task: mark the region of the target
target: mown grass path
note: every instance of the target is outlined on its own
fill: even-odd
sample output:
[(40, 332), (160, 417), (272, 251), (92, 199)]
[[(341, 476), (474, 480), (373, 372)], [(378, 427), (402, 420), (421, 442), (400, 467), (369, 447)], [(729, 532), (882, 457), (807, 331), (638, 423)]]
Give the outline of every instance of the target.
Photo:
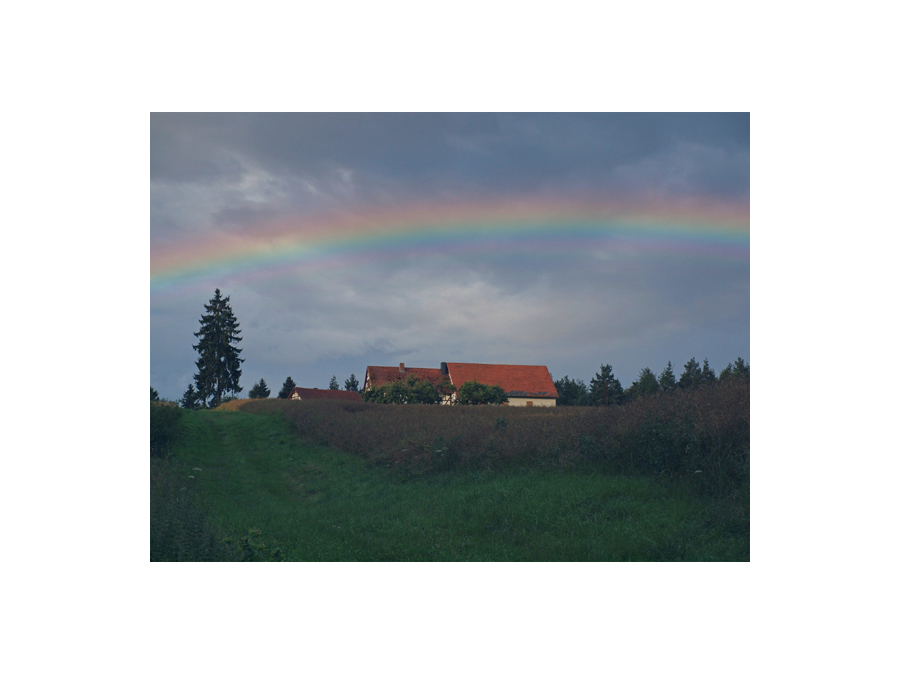
[(579, 471), (558, 471), (525, 467), (498, 472), (452, 471), (406, 479), (349, 454), (310, 443), (297, 436), (282, 417), (223, 411), (186, 411), (182, 418), (182, 437), (173, 448), (173, 467), (185, 474), (210, 524), (236, 539), (258, 529), (254, 541), (265, 544), (265, 553), (280, 548), (286, 561), (512, 561), (749, 560), (749, 528), (727, 517), (720, 502), (702, 501), (669, 484), (661, 484), (645, 477), (606, 476)]

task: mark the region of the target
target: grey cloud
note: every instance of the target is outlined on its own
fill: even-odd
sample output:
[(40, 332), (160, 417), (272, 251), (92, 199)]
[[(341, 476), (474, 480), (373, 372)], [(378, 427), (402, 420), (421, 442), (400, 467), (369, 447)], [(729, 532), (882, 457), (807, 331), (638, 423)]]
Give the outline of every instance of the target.
[[(648, 364), (658, 372), (670, 358), (678, 369), (690, 356), (709, 357), (717, 369), (740, 354), (749, 360), (749, 299), (745, 270), (700, 264), (691, 273), (639, 255), (617, 253), (593, 266), (587, 254), (549, 260), (538, 270), (518, 275), (472, 264), (463, 256), (372, 264), (245, 283), (226, 291), (243, 329), (247, 383), (264, 375), (270, 383), (289, 374), (310, 386), (326, 386), (331, 369), (344, 378), (354, 371), (359, 376), (367, 365), (384, 365), (398, 361), (434, 367), (442, 360), (547, 364), (556, 376), (590, 377), (601, 363), (613, 363), (623, 382)], [(168, 366), (154, 369), (154, 387), (180, 377), (180, 392), (190, 380), (194, 355), (189, 345), (206, 298), (197, 297), (184, 313), (181, 327), (175, 309), (164, 321), (154, 314), (152, 362)]]
[[(565, 189), (573, 185), (592, 190), (622, 189), (623, 183), (615, 181), (617, 167), (638, 165), (650, 159), (663, 163), (680, 142), (733, 152), (749, 152), (749, 115), (733, 114), (718, 115), (608, 114), (244, 114), (222, 115), (186, 114), (155, 114), (151, 116), (151, 181), (234, 182), (255, 167), (278, 176), (290, 176), (309, 181), (323, 181), (346, 170), (357, 173), (364, 198), (366, 181), (381, 181), (380, 197), (391, 182), (415, 185), (418, 193), (442, 194), (455, 189), (488, 193), (516, 190)], [(745, 193), (750, 189), (746, 176), (736, 175), (707, 188), (715, 192)]]
[[(254, 301), (251, 313), (262, 325), (270, 315), (270, 350), (283, 349), (283, 345), (303, 345), (292, 356), (305, 364), (340, 355), (362, 355), (376, 347), (385, 351), (410, 354), (433, 359), (444, 353), (479, 360), (541, 359), (573, 357), (601, 349), (616, 350), (641, 342), (663, 341), (695, 324), (717, 318), (748, 291), (739, 283), (728, 283), (728, 277), (680, 281), (681, 301), (673, 301), (672, 275), (654, 274), (652, 262), (633, 258), (623, 262), (634, 272), (627, 276), (602, 266), (592, 270), (581, 267), (577, 278), (569, 279), (564, 269), (546, 267), (528, 281), (478, 272), (462, 264), (438, 266), (427, 260), (417, 264), (368, 265), (365, 269), (335, 272), (325, 276), (312, 275), (268, 287), (269, 307)], [(732, 310), (746, 309), (738, 301)]]
[[(272, 279), (209, 278), (210, 288), (179, 299), (151, 298), (151, 381), (166, 397), (179, 396), (190, 382), (195, 355), (191, 346), (202, 307), (218, 283), (228, 295), (244, 330), (245, 385), (263, 376), (275, 387), (290, 373), (302, 386), (326, 386), (331, 374), (361, 376), (366, 366), (400, 361), (431, 367), (443, 360), (545, 363), (555, 375), (589, 378), (601, 363), (612, 363), (624, 384), (646, 365), (658, 372), (671, 359), (677, 370), (689, 357), (708, 358), (716, 369), (738, 356), (749, 359), (749, 262), (683, 258), (620, 250), (508, 250), (500, 244), (491, 252), (421, 256), (307, 272), (299, 269)], [(344, 210), (438, 198), (449, 201), (491, 197), (612, 193), (749, 197), (749, 115), (580, 114), (566, 115), (494, 114), (460, 115), (258, 115), (152, 114), (151, 119), (151, 247), (218, 229), (239, 236), (283, 217), (301, 219)]]
[(635, 163), (617, 166), (614, 173), (622, 187), (651, 191), (680, 194), (714, 193), (740, 197), (748, 195), (749, 179), (749, 150), (741, 148), (704, 145), (686, 141), (679, 141), (665, 151), (642, 159)]

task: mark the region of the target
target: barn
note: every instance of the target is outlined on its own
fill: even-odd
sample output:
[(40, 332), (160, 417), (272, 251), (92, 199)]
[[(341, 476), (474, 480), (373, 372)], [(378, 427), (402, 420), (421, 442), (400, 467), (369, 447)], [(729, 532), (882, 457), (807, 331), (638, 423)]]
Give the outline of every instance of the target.
[(449, 375), (452, 384), (458, 388), (465, 382), (476, 381), (483, 384), (500, 386), (507, 394), (509, 406), (538, 407), (555, 407), (558, 395), (547, 366), (494, 364), (456, 363), (442, 363), (440, 371)]
[[(429, 381), (437, 388), (440, 384), (448, 381), (458, 389), (462, 384), (473, 380), (483, 384), (500, 386), (507, 394), (509, 406), (538, 407), (555, 407), (558, 395), (547, 366), (494, 364), (454, 363), (441, 362), (441, 368), (407, 368), (403, 362), (397, 367), (367, 366), (363, 390), (392, 382), (406, 379), (411, 375)], [(452, 403), (452, 397), (447, 397), (445, 403)]]

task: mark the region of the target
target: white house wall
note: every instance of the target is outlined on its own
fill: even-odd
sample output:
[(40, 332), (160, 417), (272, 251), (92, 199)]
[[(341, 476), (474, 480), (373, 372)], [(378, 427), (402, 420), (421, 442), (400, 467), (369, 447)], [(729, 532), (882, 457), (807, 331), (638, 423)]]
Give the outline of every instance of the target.
[(508, 400), (508, 405), (514, 407), (526, 407), (530, 401), (533, 407), (556, 407), (556, 399), (552, 398), (516, 398), (510, 397)]

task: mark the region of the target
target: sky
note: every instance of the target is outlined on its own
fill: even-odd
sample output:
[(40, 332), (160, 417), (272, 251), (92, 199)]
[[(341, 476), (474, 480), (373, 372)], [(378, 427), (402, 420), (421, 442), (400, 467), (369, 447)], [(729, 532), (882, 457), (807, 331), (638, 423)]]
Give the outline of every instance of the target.
[(242, 330), (243, 396), (263, 377), (275, 395), (288, 375), (301, 387), (327, 387), (333, 374), (342, 386), (351, 373), (362, 383), (367, 365), (439, 368), (440, 361), (546, 365), (555, 379), (565, 376), (588, 381), (607, 363), (626, 388), (645, 366), (659, 374), (671, 360), (677, 377), (688, 359), (707, 360), (717, 372), (739, 356), (750, 363), (750, 113), (702, 114), (307, 114), (152, 114), (150, 118), (150, 383), (165, 399), (179, 399), (196, 373), (195, 335), (203, 309), (218, 288), (227, 297)]

